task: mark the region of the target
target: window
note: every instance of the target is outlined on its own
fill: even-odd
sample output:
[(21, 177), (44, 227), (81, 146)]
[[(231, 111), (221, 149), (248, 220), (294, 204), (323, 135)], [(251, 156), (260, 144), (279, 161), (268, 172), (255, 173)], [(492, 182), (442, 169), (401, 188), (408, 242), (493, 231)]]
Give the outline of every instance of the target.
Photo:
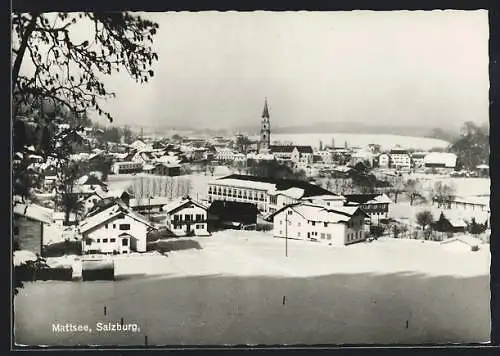
[(315, 221), (310, 222), (312, 223), (312, 226), (315, 226)]
[(196, 214), (196, 221), (202, 221), (203, 219), (203, 214)]
[(282, 219), (281, 221), (280, 219), (280, 225), (284, 224), (283, 223)]
[(129, 239), (126, 238), (122, 239), (122, 246), (128, 246), (128, 240)]
[(108, 224), (105, 224), (105, 228), (108, 229)]
[(323, 233), (321, 233), (321, 239), (325, 239), (325, 234)]
[(177, 214), (173, 216), (173, 220), (176, 221), (180, 220), (179, 219), (179, 214), (178, 216)]
[(98, 243), (102, 242), (101, 241), (99, 238), (95, 241)]
[(88, 246), (92, 244), (92, 241), (90, 239), (86, 239), (86, 245)]
[(327, 240), (331, 240), (331, 234), (327, 234)]
[(324, 227), (328, 227), (328, 223), (326, 221), (324, 224)]
[(120, 224), (119, 227), (120, 230), (130, 230), (130, 224)]
[(282, 231), (280, 229), (279, 234), (280, 235), (282, 235)]
[(15, 226), (13, 230), (14, 230), (14, 235), (18, 235), (19, 233), (19, 227), (17, 226)]
[(301, 222), (298, 222), (297, 225), (299, 227), (301, 227)]
[(107, 243), (108, 241), (107, 237), (106, 239), (105, 237), (102, 241), (103, 243)]
[(116, 242), (116, 239), (115, 238), (111, 238), (110, 241), (112, 243)]
[(113, 229), (117, 228), (116, 227), (116, 224), (113, 224)]
[(297, 236), (300, 237), (301, 235), (300, 231), (299, 233), (298, 231)]

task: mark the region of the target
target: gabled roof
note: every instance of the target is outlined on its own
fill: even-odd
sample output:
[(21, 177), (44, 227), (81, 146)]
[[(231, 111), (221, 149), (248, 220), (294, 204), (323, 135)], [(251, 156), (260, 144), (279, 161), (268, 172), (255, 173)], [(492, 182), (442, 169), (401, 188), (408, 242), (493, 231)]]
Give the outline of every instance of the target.
[(357, 206), (347, 207), (349, 206), (329, 207), (322, 205), (303, 202), (286, 206), (267, 216), (268, 220), (287, 209), (291, 209), (309, 221), (333, 223), (348, 222), (354, 215), (361, 215), (365, 217), (369, 216)]
[(16, 203), (13, 208), (13, 215), (21, 216), (37, 221), (49, 224), (52, 223), (52, 218), (53, 210), (34, 204), (30, 204)]
[(87, 216), (84, 221), (80, 222), (80, 231), (84, 233), (92, 229), (94, 229), (114, 219), (123, 214), (127, 215), (133, 219), (152, 228), (154, 226), (149, 222), (147, 218), (130, 210), (120, 199), (116, 199), (111, 203), (93, 212), (93, 214)]
[(344, 196), (346, 197), (348, 203), (352, 203), (365, 204), (369, 202), (378, 203), (391, 203), (392, 201), (384, 194), (349, 194)]
[(193, 204), (207, 211), (207, 207), (199, 202), (193, 200), (189, 197), (181, 197), (163, 206), (163, 211), (167, 212), (168, 213), (172, 213), (182, 208), (186, 205), (191, 204)]

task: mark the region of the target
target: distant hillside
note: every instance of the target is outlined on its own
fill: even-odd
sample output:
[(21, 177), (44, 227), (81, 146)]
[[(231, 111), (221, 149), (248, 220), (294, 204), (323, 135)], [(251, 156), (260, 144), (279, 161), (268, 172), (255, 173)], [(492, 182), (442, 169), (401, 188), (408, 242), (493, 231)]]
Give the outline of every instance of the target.
[[(386, 134), (423, 137), (440, 139), (450, 142), (457, 136), (459, 130), (447, 130), (426, 126), (416, 126), (380, 125), (378, 124), (354, 122), (328, 122), (326, 123), (318, 123), (298, 126), (272, 127), (272, 133), (279, 134), (319, 133), (348, 133), (371, 134)], [(238, 129), (243, 132), (250, 132), (259, 133), (259, 126), (253, 126), (251, 127), (239, 127)]]

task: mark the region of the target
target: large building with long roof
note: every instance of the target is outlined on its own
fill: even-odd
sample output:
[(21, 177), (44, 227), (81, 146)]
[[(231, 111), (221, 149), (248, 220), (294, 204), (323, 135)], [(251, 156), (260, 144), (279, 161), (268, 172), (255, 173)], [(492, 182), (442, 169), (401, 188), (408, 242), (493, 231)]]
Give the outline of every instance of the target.
[(295, 203), (304, 198), (319, 196), (337, 196), (337, 195), (319, 186), (304, 181), (285, 179), (276, 179), (265, 177), (233, 174), (228, 176), (217, 179), (208, 184), (208, 199), (210, 203), (217, 200), (230, 201), (247, 202), (255, 204), (260, 211), (265, 214), (273, 212), (287, 205)]

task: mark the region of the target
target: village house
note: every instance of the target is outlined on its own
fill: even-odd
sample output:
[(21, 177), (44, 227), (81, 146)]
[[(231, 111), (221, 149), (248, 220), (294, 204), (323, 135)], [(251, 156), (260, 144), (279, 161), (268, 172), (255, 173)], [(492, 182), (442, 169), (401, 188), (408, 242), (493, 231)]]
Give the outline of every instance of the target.
[(115, 174), (122, 174), (137, 173), (142, 171), (143, 169), (143, 163), (139, 162), (129, 161), (121, 161), (119, 162), (115, 162), (113, 163), (111, 168), (111, 172)]
[(425, 156), (424, 161), (424, 165), (426, 169), (435, 169), (439, 171), (446, 172), (454, 171), (457, 165), (457, 157), (454, 153), (435, 152), (431, 152)]
[(320, 150), (314, 153), (317, 155), (321, 158), (321, 162), (328, 164), (329, 164), (333, 163), (333, 155), (332, 151), (328, 150)]
[(392, 201), (388, 198), (386, 194), (350, 194), (345, 195), (346, 201), (346, 205), (351, 206), (360, 206), (370, 219), (371, 224), (376, 224), (382, 219), (388, 219), (389, 208), (392, 203)]
[(302, 181), (285, 179), (275, 179), (263, 177), (233, 174), (225, 177), (220, 178), (208, 183), (208, 199), (209, 203), (218, 200), (245, 202), (255, 204), (260, 212), (266, 214), (271, 213), (281, 208), (286, 205), (298, 202), (300, 199), (311, 196), (326, 195), (336, 195), (329, 191), (311, 183)]
[(311, 146), (284, 145), (270, 145), (269, 148), (271, 153), (273, 153), (277, 160), (286, 161), (291, 161), (297, 164), (300, 162), (313, 163), (313, 151)]
[(372, 152), (364, 150), (357, 150), (351, 154), (351, 158), (350, 162), (352, 165), (356, 165), (358, 163), (367, 163), (370, 168), (374, 165), (374, 155)]
[(249, 225), (253, 225), (257, 223), (258, 210), (255, 204), (249, 203), (225, 201), (218, 200), (213, 202), (207, 210), (208, 228), (210, 232), (220, 229), (227, 228), (234, 228), (239, 229)]
[(412, 163), (412, 167), (415, 168), (423, 168), (424, 166), (424, 159), (427, 154), (426, 152), (415, 152), (411, 154)]
[(182, 197), (171, 202), (163, 207), (162, 209), (166, 214), (166, 218), (165, 222), (167, 227), (171, 231), (177, 236), (205, 236), (209, 235), (207, 223), (207, 207), (200, 203), (193, 200), (189, 197)]
[(118, 198), (122, 200), (128, 206), (131, 198), (131, 194), (123, 190), (117, 190), (109, 191), (105, 192), (101, 190), (96, 191), (91, 195), (78, 201), (82, 204), (83, 215), (85, 215), (92, 210), (93, 210), (97, 203), (107, 198)]
[(176, 176), (180, 175), (180, 166), (179, 164), (169, 163), (158, 163), (154, 165), (153, 173), (156, 175), (167, 176)]
[(46, 232), (47, 228), (52, 222), (52, 210), (35, 204), (31, 204), (15, 203), (13, 210), (13, 236), (15, 244), (17, 244), (20, 250), (27, 250), (42, 255), (44, 242), (46, 238)]
[(287, 206), (273, 213), (268, 219), (272, 219), (273, 223), (273, 236), (277, 237), (328, 242), (334, 245), (341, 246), (363, 241), (366, 239), (364, 224), (365, 219), (369, 216), (359, 207), (326, 207), (322, 205), (317, 205), (309, 203), (298, 203), (296, 204)]
[(145, 215), (155, 213), (159, 213), (163, 211), (163, 207), (171, 201), (167, 197), (159, 196), (152, 196), (150, 197), (131, 198), (129, 202), (129, 207), (133, 210)]
[[(391, 149), (391, 150), (389, 154), (390, 156), (390, 168), (400, 169), (407, 170), (411, 169), (411, 157), (407, 150), (398, 147)], [(380, 156), (379, 159), (380, 161)]]
[(390, 168), (390, 155), (387, 153), (381, 153), (378, 157), (378, 166), (381, 168)]
[(148, 232), (154, 229), (153, 225), (146, 218), (130, 209), (124, 202), (119, 199), (109, 199), (97, 209), (88, 214), (85, 219), (79, 224), (79, 231), (82, 236), (82, 249), (84, 253), (96, 252), (101, 253), (128, 253), (132, 251), (141, 252), (146, 252), (146, 237)]

